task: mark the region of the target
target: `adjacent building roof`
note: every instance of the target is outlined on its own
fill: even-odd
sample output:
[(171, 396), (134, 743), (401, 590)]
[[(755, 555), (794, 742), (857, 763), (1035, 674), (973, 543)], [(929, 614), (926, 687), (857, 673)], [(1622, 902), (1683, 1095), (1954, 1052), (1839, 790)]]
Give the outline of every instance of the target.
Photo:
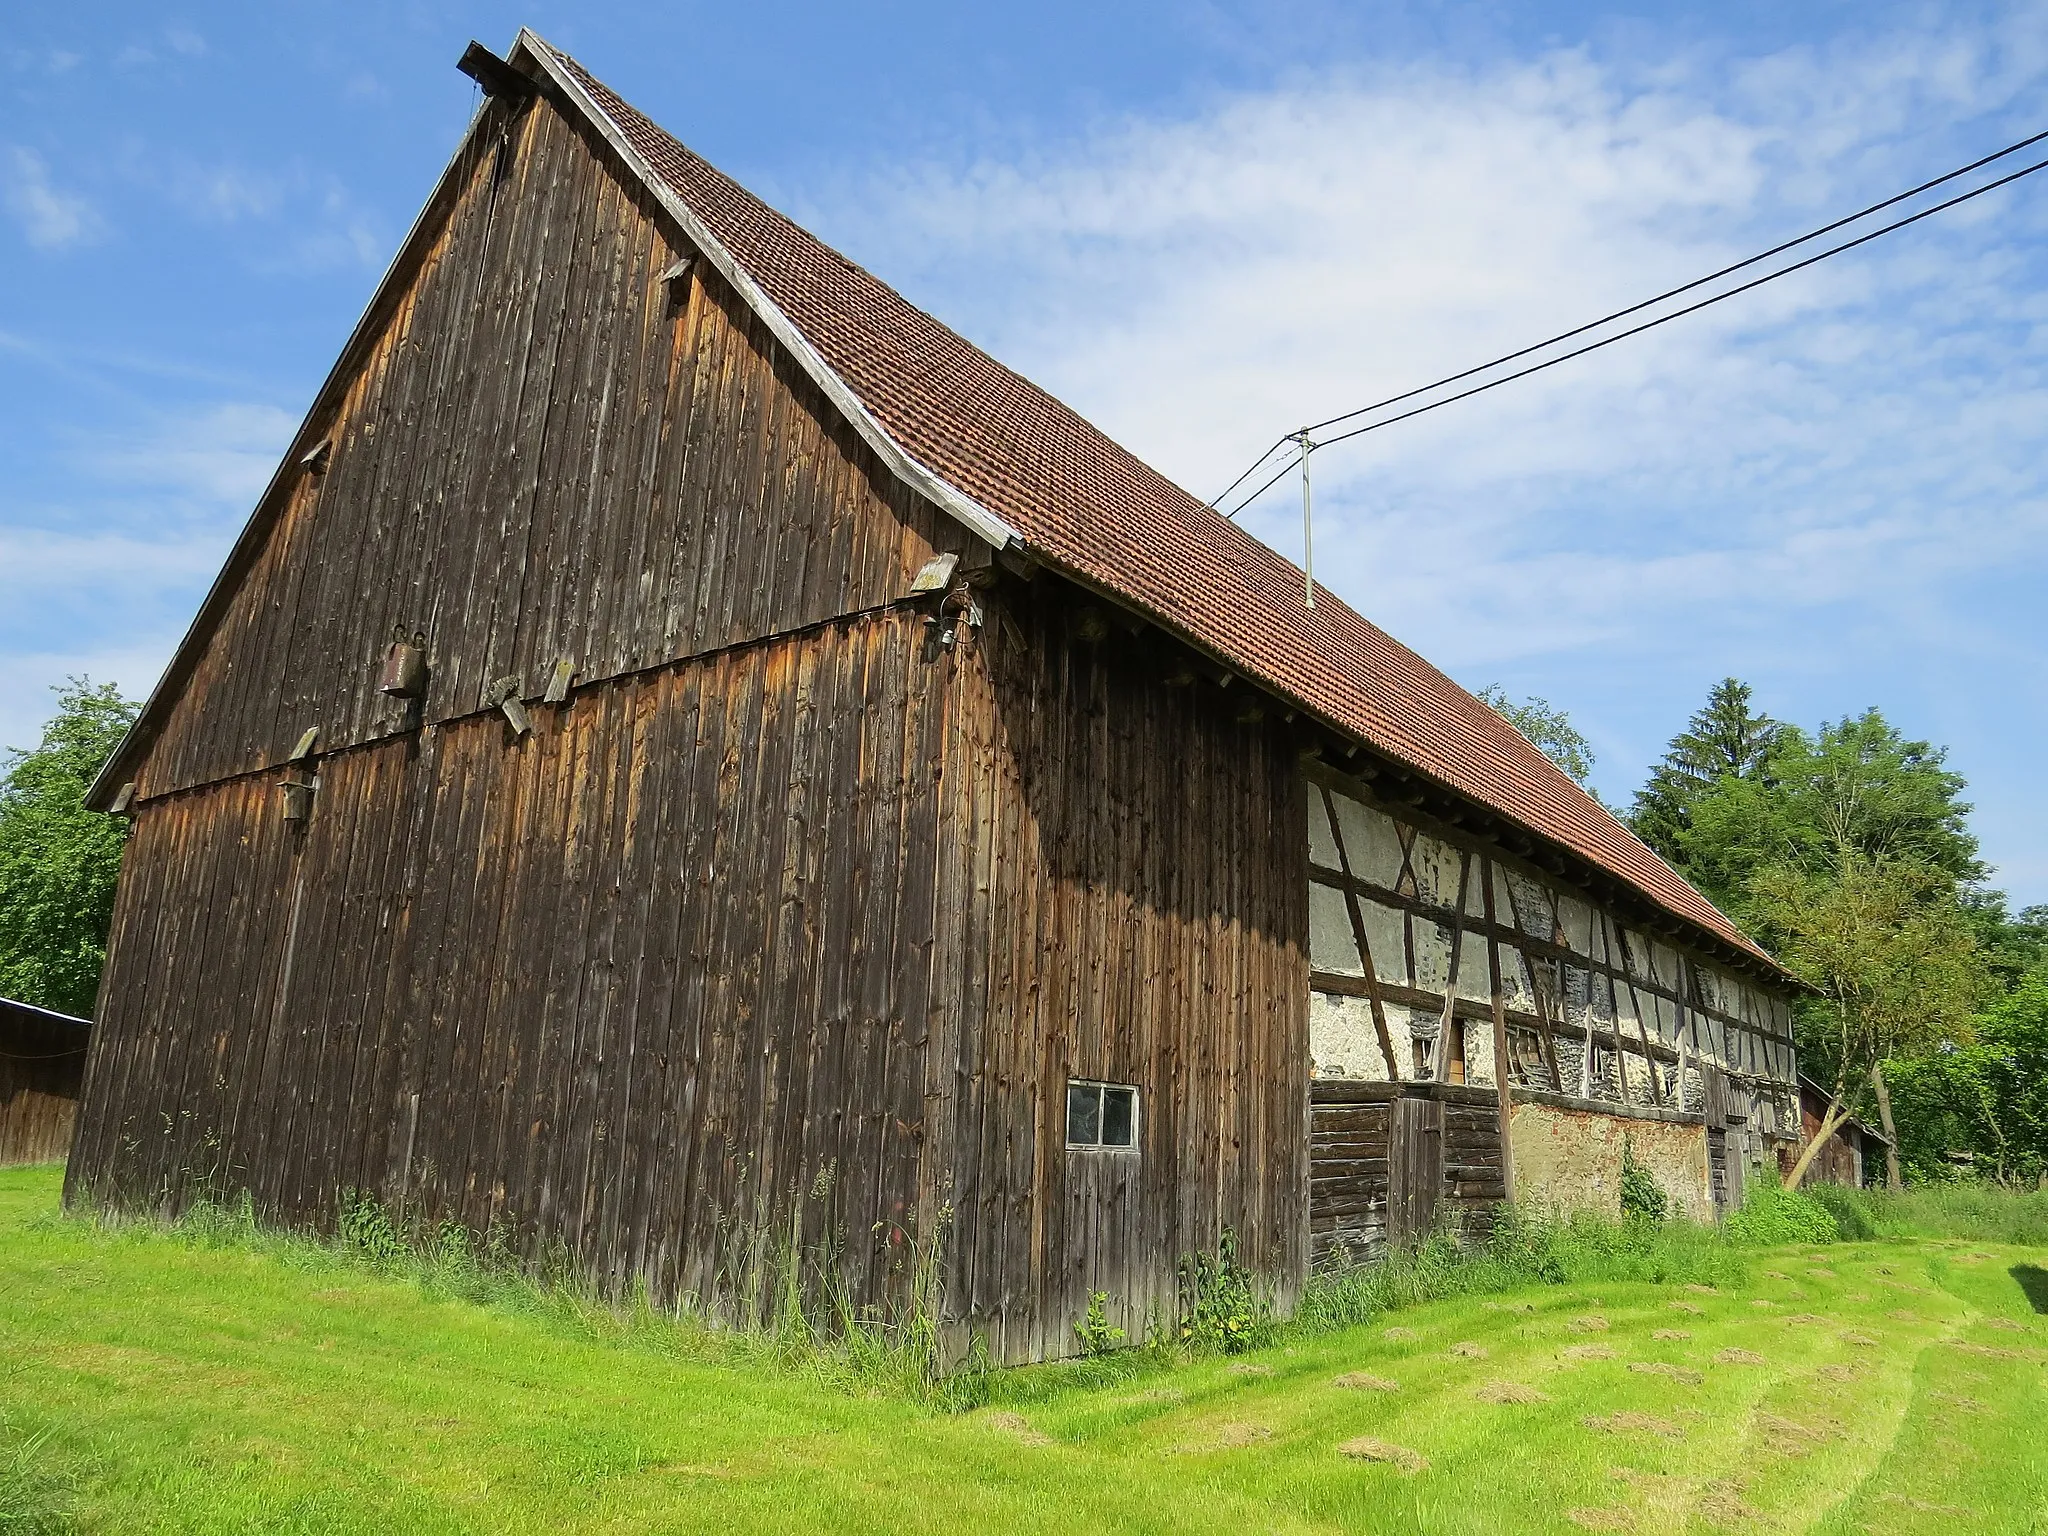
[(1341, 601), (1319, 588), (1314, 609), (1304, 606), (1302, 570), (1108, 438), (1070, 408), (1000, 363), (709, 165), (611, 91), (573, 59), (526, 33), (521, 45), (586, 108), (639, 172), (737, 267), (906, 455), (1014, 533), (1029, 554), (1125, 602), (1312, 714), (1470, 799), (1495, 810), (1624, 881), (1658, 906), (1768, 964), (1770, 960), (1724, 915), (1492, 709)]

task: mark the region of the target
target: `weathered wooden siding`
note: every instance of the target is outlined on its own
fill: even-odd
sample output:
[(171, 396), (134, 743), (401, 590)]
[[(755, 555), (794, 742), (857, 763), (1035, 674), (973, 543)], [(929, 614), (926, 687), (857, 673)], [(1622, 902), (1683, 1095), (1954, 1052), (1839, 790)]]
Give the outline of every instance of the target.
[(797, 1224), (807, 1250), (837, 1230), (850, 1292), (871, 1300), (901, 1282), (907, 1245), (874, 1222), (930, 1231), (929, 1032), (955, 1017), (930, 995), (945, 656), (918, 615), (898, 609), (615, 679), (534, 711), (534, 733), (518, 740), (491, 714), (325, 757), (310, 822), (282, 821), (272, 779), (247, 777), (143, 803), (127, 858), (70, 1192), (174, 1204), (197, 1186), (250, 1190), (265, 1216), (324, 1225), (344, 1188), (362, 1189), (424, 1218), (508, 1224), (526, 1249), (561, 1242), (594, 1274), (643, 1277), (658, 1296), (730, 1294), (749, 1268), (749, 1242)]
[[(1108, 1292), (1110, 1319), (1140, 1339), (1152, 1314), (1173, 1318), (1179, 1258), (1215, 1251), (1224, 1228), (1236, 1234), (1242, 1258), (1290, 1298), (1306, 1259), (1306, 879), (1300, 780), (1292, 742), (1274, 720), (1240, 719), (1251, 700), (1186, 678), (1185, 660), (1100, 633), (1101, 613), (1080, 612), (1044, 581), (993, 597), (986, 629), (962, 661), (947, 770), (948, 861), (942, 866), (935, 1002), (955, 998), (965, 1027), (933, 1094), (952, 1101), (955, 1228), (949, 1309), (1006, 1361), (1069, 1353), (1091, 1291)], [(1140, 1146), (1133, 1152), (1067, 1149), (1064, 1093), (1070, 1076), (1134, 1084), (1140, 1089)]]
[(1418, 1242), (1441, 1228), (1481, 1242), (1492, 1232), (1497, 1206), (1505, 1197), (1503, 1150), (1495, 1095), (1484, 1089), (1441, 1083), (1392, 1083), (1318, 1079), (1311, 1088), (1310, 1231), (1313, 1263), (1378, 1260), (1390, 1246)]
[(89, 1025), (0, 998), (0, 1166), (62, 1160), (69, 1152), (86, 1055)]
[[(310, 725), (326, 751), (478, 710), (495, 680), (516, 675), (533, 698), (562, 659), (589, 681), (800, 626), (897, 598), (936, 543), (963, 552), (970, 536), (888, 477), (730, 289), (703, 263), (674, 288), (662, 278), (678, 255), (645, 195), (612, 175), (579, 130), (542, 99), (511, 115), (494, 105), (458, 166), (458, 195), (322, 433), (333, 444), (325, 472), (291, 479), (261, 516), (276, 518), (137, 780), (144, 798), (279, 763)], [(426, 636), (432, 680), (416, 717), (372, 687), (385, 645), (397, 633)]]

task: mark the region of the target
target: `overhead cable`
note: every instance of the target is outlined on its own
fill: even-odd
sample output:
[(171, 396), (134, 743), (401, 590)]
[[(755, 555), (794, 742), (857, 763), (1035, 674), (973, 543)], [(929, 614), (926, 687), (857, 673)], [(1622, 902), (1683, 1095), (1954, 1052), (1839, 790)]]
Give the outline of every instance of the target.
[[(1301, 434), (1355, 419), (1490, 371), (1663, 303), (1832, 233), (2047, 139), (2045, 130), (1927, 182), (1695, 280), (1484, 363), (1284, 435), (1262, 453), (1245, 472), (1209, 504), (1217, 507), (1267, 462), (1276, 448), (1301, 440)], [(1311, 444), (1315, 449), (1419, 415), (1581, 356), (1741, 294), (2048, 168), (2046, 159), (1707, 298), (1598, 341), (1474, 387)], [(1295, 465), (1293, 460), (1225, 514), (1234, 518)]]

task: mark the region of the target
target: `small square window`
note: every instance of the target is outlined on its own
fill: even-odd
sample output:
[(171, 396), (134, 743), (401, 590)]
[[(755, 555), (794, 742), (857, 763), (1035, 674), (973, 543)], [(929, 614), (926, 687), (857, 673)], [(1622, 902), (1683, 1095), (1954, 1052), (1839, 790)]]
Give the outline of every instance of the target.
[(1094, 1081), (1071, 1080), (1068, 1087), (1067, 1144), (1071, 1147), (1133, 1148), (1137, 1145), (1137, 1091), (1135, 1087)]

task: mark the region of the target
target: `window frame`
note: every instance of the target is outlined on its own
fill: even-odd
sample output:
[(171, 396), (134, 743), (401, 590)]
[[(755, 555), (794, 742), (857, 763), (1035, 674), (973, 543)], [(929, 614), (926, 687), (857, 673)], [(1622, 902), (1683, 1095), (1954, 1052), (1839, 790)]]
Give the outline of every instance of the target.
[[(1064, 1135), (1066, 1149), (1071, 1152), (1092, 1152), (1135, 1155), (1139, 1152), (1142, 1130), (1142, 1092), (1137, 1084), (1092, 1078), (1068, 1077)], [(1128, 1143), (1103, 1141), (1100, 1137), (1104, 1128), (1107, 1093), (1111, 1090), (1126, 1092), (1130, 1097), (1130, 1139)], [(1094, 1089), (1096, 1093), (1096, 1119), (1097, 1139), (1093, 1141), (1074, 1141), (1073, 1091), (1078, 1088)]]

